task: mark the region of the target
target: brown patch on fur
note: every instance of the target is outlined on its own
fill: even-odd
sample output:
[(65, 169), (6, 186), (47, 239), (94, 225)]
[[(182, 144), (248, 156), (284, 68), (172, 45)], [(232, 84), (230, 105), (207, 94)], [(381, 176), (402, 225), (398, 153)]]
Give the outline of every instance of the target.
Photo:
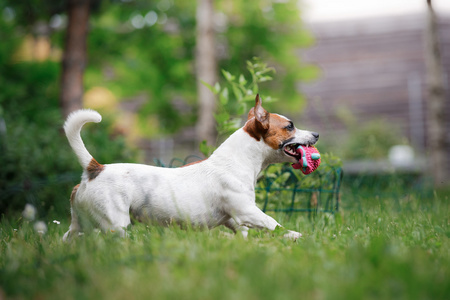
[(295, 130), (288, 130), (287, 127), (290, 123), (290, 121), (278, 115), (267, 112), (263, 107), (259, 95), (257, 95), (255, 99), (255, 105), (249, 112), (247, 122), (243, 128), (243, 130), (249, 134), (253, 138), (259, 141), (263, 139), (265, 143), (275, 150), (280, 149), (285, 141), (295, 136)]
[(290, 121), (278, 115), (270, 114), (269, 128), (265, 136), (263, 136), (265, 142), (272, 148), (276, 150), (281, 148), (283, 142), (295, 136), (295, 130), (290, 131), (286, 128), (290, 123)]
[(94, 179), (104, 170), (105, 166), (100, 164), (93, 158), (92, 159), (86, 169), (88, 174), (89, 180), (90, 181)]
[(252, 137), (258, 141), (266, 134), (269, 127), (270, 114), (262, 107), (262, 103), (258, 94), (255, 99), (255, 106), (251, 108), (248, 114), (247, 122), (243, 129), (245, 131)]
[(247, 121), (255, 117), (254, 112), (254, 107), (252, 107), (249, 112), (248, 114)]
[(272, 148), (276, 150), (280, 148), (283, 142), (295, 136), (295, 131), (290, 131), (285, 128), (289, 125), (290, 121), (278, 115), (274, 114), (269, 114), (268, 121), (268, 129), (263, 125), (255, 118), (248, 120), (243, 129), (245, 131), (252, 137), (259, 141), (262, 139)]
[(181, 165), (181, 168), (189, 166), (196, 164), (197, 164), (206, 160), (208, 158), (203, 159), (198, 161), (196, 161), (183, 165), (182, 167)]
[(80, 184), (77, 184), (73, 189), (70, 197), (70, 201), (71, 205), (73, 205), (74, 199), (78, 189), (80, 186)]
[(260, 141), (262, 137), (263, 132), (257, 127), (255, 118), (254, 120), (246, 121), (248, 122), (244, 125), (243, 130), (248, 133), (251, 137), (258, 141)]

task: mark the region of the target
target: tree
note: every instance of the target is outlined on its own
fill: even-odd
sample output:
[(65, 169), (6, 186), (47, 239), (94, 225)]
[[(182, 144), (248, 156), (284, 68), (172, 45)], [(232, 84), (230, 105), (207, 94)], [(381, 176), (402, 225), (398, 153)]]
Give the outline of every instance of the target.
[(427, 16), (426, 39), (426, 51), (428, 98), (428, 108), (429, 114), (428, 127), (429, 145), (433, 177), (435, 186), (441, 186), (448, 184), (449, 174), (447, 160), (447, 151), (448, 147), (445, 126), (446, 119), (445, 112), (445, 103), (446, 99), (443, 76), (443, 71), (438, 32), (438, 24), (436, 16), (432, 6), (431, 0), (427, 0), (428, 12)]
[(216, 57), (215, 38), (213, 22), (214, 14), (213, 0), (198, 0), (197, 5), (197, 12), (196, 17), (197, 23), (196, 58), (196, 70), (198, 101), (199, 106), (198, 113), (198, 120), (196, 125), (197, 139), (199, 141), (206, 140), (209, 145), (214, 144), (216, 139), (214, 114), (215, 112), (216, 102), (214, 94), (202, 83), (202, 81), (212, 86), (217, 82), (217, 64)]
[(60, 102), (62, 113), (65, 119), (72, 111), (82, 108), (83, 86), (83, 75), (87, 60), (87, 53), (86, 45), (90, 12), (90, 0), (68, 0), (67, 7), (68, 23), (66, 31), (66, 35), (64, 51), (62, 62), (61, 84), (60, 95)]
[(14, 8), (18, 25), (24, 28), (27, 33), (42, 34), (50, 35), (53, 33), (49, 25), (50, 19), (54, 16), (63, 13), (67, 14), (68, 20), (65, 43), (62, 61), (62, 65), (60, 85), (60, 104), (63, 117), (66, 117), (72, 111), (82, 107), (83, 85), (83, 75), (87, 59), (86, 44), (89, 20), (92, 7), (97, 8), (102, 0), (65, 0), (61, 1), (43, 0), (17, 1), (11, 0), (7, 0), (8, 6)]

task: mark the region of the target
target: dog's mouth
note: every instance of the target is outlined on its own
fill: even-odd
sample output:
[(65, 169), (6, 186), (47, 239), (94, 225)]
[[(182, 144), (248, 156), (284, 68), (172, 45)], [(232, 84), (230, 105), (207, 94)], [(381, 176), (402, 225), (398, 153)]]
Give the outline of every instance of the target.
[(289, 143), (284, 146), (283, 150), (286, 156), (293, 158), (295, 160), (291, 166), (295, 169), (299, 169), (306, 175), (312, 173), (320, 164), (320, 154), (317, 149), (313, 146), (309, 144)]
[(297, 162), (302, 158), (302, 155), (297, 152), (297, 148), (300, 146), (302, 146), (306, 147), (306, 145), (304, 145), (297, 143), (292, 143), (284, 146), (283, 149), (284, 153), (288, 156), (295, 158)]

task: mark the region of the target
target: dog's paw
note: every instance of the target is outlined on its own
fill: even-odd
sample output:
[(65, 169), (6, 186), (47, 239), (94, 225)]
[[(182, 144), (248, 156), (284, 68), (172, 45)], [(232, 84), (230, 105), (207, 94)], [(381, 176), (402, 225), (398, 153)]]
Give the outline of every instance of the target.
[(294, 241), (303, 236), (301, 235), (303, 234), (294, 231), (290, 231), (289, 229), (288, 233), (284, 234), (284, 236), (282, 237), (289, 239), (294, 240)]

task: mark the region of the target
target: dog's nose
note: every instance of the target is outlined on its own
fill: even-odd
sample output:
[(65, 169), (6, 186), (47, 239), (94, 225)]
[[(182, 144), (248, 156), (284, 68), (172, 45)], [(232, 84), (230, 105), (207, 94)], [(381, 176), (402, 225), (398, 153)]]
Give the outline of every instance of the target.
[(317, 141), (319, 138), (319, 133), (315, 132), (311, 132), (311, 133), (314, 137), (314, 139), (315, 137)]

